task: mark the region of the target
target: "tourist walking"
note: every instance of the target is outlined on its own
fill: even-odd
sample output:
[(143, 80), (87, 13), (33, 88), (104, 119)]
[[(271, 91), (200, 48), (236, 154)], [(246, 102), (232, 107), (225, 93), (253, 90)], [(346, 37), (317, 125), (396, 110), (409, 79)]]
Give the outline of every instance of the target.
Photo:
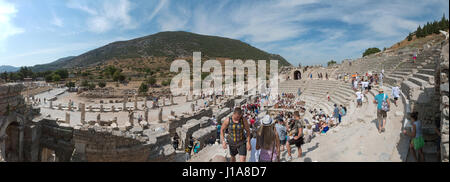
[(256, 143), (256, 150), (257, 150), (261, 149), (259, 157), (259, 162), (279, 162), (280, 160), (280, 144), (279, 137), (275, 128), (275, 123), (274, 123), (272, 118), (268, 115), (266, 115), (262, 120), (262, 126), (260, 127), (258, 131), (258, 135)]
[(288, 125), (289, 139), (286, 144), (288, 152), (288, 160), (289, 162), (292, 158), (290, 145), (296, 144), (295, 145), (298, 149), (298, 158), (301, 158), (302, 156), (302, 152), (301, 145), (305, 144), (304, 143), (303, 136), (303, 127), (300, 116), (299, 111), (295, 111), (294, 113), (294, 117)]
[(389, 111), (390, 105), (387, 94), (385, 94), (383, 89), (381, 87), (379, 90), (379, 94), (375, 96), (375, 98), (374, 103), (377, 104), (377, 110), (378, 128), (379, 133), (384, 132), (386, 123), (387, 113)]
[(394, 103), (397, 108), (397, 101), (399, 97), (400, 91), (399, 87), (397, 86), (399, 85), (394, 85), (396, 86), (392, 87), (392, 95), (394, 99)]
[[(411, 137), (410, 149), (416, 161), (423, 162), (424, 160), (424, 154), (422, 149), (424, 145), (424, 140), (422, 134), (422, 126), (421, 121), (418, 120), (418, 113), (416, 112), (414, 112), (410, 114), (412, 125), (412, 129), (411, 133), (408, 133), (407, 130), (403, 130), (403, 133)], [(416, 151), (418, 151), (419, 155), (419, 161), (416, 155)]]
[(357, 91), (356, 93), (357, 101), (357, 107), (361, 107), (362, 105), (362, 95), (361, 91)]
[(279, 137), (281, 147), (281, 151), (284, 151), (284, 147), (285, 147), (287, 140), (287, 131), (286, 127), (282, 118), (280, 116), (277, 121), (275, 125), (276, 130)]
[[(247, 150), (249, 151), (251, 148), (250, 139), (251, 139), (249, 134), (250, 130), (249, 123), (243, 117), (243, 113), (240, 107), (236, 107), (231, 117), (227, 118), (224, 122), (221, 128), (221, 132), (220, 137), (223, 148), (227, 150), (227, 144), (228, 142), (231, 158), (231, 162), (236, 162), (236, 155), (239, 154), (240, 162), (245, 162), (246, 158)], [(224, 138), (225, 130), (229, 128), (228, 132), (227, 143)], [(244, 130), (247, 134), (248, 137), (244, 138)]]
[(339, 121), (340, 123), (340, 113), (339, 115), (340, 111), (340, 110), (337, 104), (334, 104), (334, 108), (335, 107), (333, 111), (333, 115), (334, 121)]

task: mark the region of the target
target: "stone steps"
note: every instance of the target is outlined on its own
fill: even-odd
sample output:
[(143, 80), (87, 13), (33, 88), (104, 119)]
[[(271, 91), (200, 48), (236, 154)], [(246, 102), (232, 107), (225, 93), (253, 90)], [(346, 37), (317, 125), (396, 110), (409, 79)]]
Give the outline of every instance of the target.
[(428, 87), (430, 86), (429, 83), (424, 80), (414, 77), (409, 77), (408, 80), (409, 81), (421, 87), (423, 86), (424, 87)]
[(433, 69), (422, 69), (417, 72), (419, 73), (424, 74), (432, 76), (434, 76), (434, 75), (436, 71)]
[(412, 77), (418, 78), (430, 84), (434, 84), (434, 76), (433, 76), (426, 74), (417, 73), (412, 75), (414, 76)]

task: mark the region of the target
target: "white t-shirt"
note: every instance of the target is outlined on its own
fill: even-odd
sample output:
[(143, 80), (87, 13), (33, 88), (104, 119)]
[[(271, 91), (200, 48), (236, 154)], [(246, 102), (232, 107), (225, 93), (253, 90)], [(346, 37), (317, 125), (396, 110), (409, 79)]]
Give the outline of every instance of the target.
[(399, 91), (400, 93), (399, 87), (392, 87), (392, 95), (396, 98), (400, 97), (399, 96)]
[(363, 88), (367, 88), (369, 84), (369, 82), (362, 82), (362, 86)]
[(360, 91), (358, 91), (357, 93), (356, 91), (357, 99), (362, 99), (362, 95)]

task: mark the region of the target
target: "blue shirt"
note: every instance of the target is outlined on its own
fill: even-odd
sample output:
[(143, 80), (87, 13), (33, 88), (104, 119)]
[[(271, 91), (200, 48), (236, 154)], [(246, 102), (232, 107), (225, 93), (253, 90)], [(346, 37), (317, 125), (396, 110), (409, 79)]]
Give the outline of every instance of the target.
[(382, 103), (385, 99), (386, 97), (386, 100), (389, 98), (388, 95), (387, 95), (383, 93), (384, 94), (379, 94), (375, 96), (375, 100), (377, 101), (377, 107), (380, 111), (382, 108)]
[(337, 107), (335, 107), (334, 112), (334, 117), (337, 117), (335, 118), (339, 117), (339, 108)]

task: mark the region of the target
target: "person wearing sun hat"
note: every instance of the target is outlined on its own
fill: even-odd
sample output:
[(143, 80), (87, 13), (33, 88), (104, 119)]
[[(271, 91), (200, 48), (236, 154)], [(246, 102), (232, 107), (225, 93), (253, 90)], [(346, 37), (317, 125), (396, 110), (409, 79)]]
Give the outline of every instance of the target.
[(381, 87), (377, 90), (379, 90), (379, 94), (375, 96), (375, 100), (372, 102), (375, 104), (377, 104), (377, 116), (379, 125), (378, 129), (379, 133), (384, 132), (386, 123), (387, 113), (389, 111), (390, 105), (389, 99), (388, 95), (384, 93), (384, 91), (382, 87)]
[(261, 149), (258, 162), (278, 162), (280, 158), (280, 143), (278, 134), (275, 128), (275, 123), (273, 119), (269, 115), (265, 115), (262, 120), (262, 124), (258, 130), (257, 135), (258, 135), (256, 143), (256, 148), (257, 150)]

